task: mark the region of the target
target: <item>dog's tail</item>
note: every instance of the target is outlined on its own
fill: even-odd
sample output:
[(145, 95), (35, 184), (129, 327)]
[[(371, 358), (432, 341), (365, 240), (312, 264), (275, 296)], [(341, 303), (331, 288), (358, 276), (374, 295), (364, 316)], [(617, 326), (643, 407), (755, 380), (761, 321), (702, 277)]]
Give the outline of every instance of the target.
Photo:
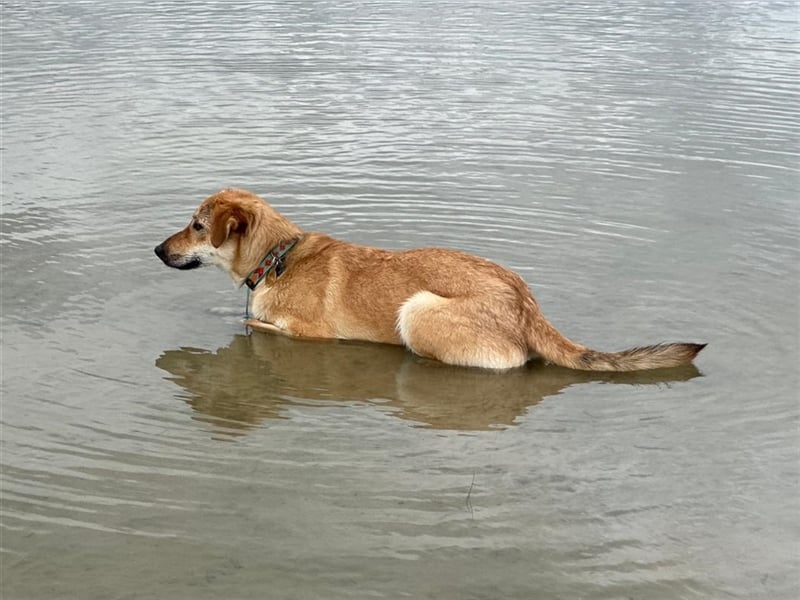
[(544, 317), (536, 305), (531, 324), (528, 329), (528, 340), (529, 350), (554, 364), (573, 369), (588, 371), (632, 371), (676, 367), (690, 364), (696, 356), (706, 345), (694, 343), (669, 343), (638, 347), (616, 352), (599, 352), (573, 342), (564, 336), (550, 323)]

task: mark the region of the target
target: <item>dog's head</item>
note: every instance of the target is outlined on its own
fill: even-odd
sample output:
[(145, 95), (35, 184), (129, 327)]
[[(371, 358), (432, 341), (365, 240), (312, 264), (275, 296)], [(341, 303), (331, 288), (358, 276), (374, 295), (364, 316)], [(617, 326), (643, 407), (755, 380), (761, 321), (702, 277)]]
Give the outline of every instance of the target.
[(258, 262), (269, 249), (279, 242), (299, 234), (299, 229), (279, 214), (258, 196), (244, 190), (230, 188), (222, 190), (203, 201), (194, 213), (190, 222), (185, 228), (171, 236), (155, 248), (155, 254), (167, 265), (174, 268), (186, 270), (209, 265), (217, 265), (236, 278), (241, 278), (252, 268), (251, 262)]

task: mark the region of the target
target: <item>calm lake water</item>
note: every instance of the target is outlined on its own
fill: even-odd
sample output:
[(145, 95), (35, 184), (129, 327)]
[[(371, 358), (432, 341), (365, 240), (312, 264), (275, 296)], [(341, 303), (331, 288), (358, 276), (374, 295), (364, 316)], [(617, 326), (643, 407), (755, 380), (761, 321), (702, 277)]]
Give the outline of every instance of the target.
[[(796, 598), (800, 592), (800, 331), (798, 10), (795, 2), (648, 1), (601, 2), (411, 1), (205, 2), (204, 1), (2, 2), (2, 598), (7, 599), (402, 598), (469, 599), (594, 598)], [(300, 341), (246, 333), (241, 324), (246, 297), (218, 270), (179, 272), (165, 268), (151, 249), (186, 223), (199, 200), (226, 185), (253, 189), (302, 226), (361, 243), (396, 248), (432, 245), (465, 249), (513, 268), (530, 283), (547, 316), (572, 339), (606, 350), (662, 341), (708, 341), (695, 369), (623, 376), (583, 374), (537, 364), (503, 375), (447, 367), (415, 358), (397, 347)]]

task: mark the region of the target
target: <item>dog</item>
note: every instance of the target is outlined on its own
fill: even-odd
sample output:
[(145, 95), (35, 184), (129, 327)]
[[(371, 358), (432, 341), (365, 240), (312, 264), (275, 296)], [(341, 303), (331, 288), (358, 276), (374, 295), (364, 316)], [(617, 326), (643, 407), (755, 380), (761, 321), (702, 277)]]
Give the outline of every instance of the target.
[(237, 286), (246, 285), (251, 289), (249, 312), (254, 318), (245, 322), (254, 329), (300, 337), (346, 339), (403, 345), (418, 355), (454, 365), (505, 371), (522, 365), (536, 356), (562, 367), (591, 371), (631, 371), (676, 367), (690, 364), (706, 344), (674, 343), (638, 347), (618, 352), (598, 352), (567, 339), (545, 318), (522, 277), (488, 260), (459, 251), (437, 248), (391, 251), (348, 243), (320, 233), (304, 231), (255, 194), (241, 189), (227, 188), (209, 197), (199, 205), (188, 225), (155, 248), (155, 254), (169, 267), (186, 270), (208, 265), (217, 265), (230, 275)]

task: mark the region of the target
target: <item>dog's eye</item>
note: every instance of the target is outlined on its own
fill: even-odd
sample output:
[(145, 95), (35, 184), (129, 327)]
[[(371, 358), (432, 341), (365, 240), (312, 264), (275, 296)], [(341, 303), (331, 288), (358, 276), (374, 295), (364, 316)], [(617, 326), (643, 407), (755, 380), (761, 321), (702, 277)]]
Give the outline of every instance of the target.
[(192, 226), (195, 231), (202, 231), (204, 227), (203, 227), (202, 223), (195, 221)]

